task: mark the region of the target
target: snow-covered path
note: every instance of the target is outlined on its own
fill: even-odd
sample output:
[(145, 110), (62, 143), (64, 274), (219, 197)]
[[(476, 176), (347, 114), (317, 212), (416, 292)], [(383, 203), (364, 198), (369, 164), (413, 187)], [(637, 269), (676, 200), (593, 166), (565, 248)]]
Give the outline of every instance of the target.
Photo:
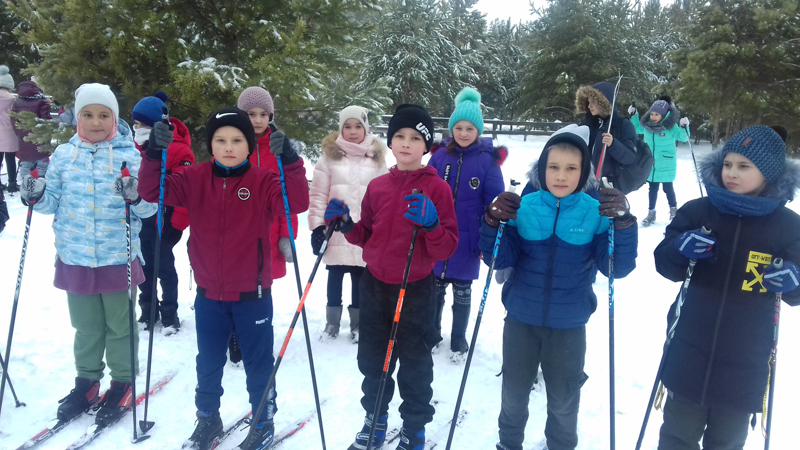
[[(0, 420), (0, 449), (14, 449), (43, 428), (55, 414), (58, 401), (73, 387), (72, 330), (69, 322), (65, 292), (53, 288), (54, 241), (50, 216), (34, 214), (10, 362), (12, 382), (27, 407), (16, 409), (8, 388)], [(649, 228), (640, 228), (637, 268), (628, 278), (615, 281), (617, 448), (634, 448), (663, 345), (667, 310), (680, 288), (655, 272), (652, 252), (661, 239), (669, 211), (663, 193), (658, 200), (658, 222)], [(156, 421), (151, 440), (131, 445), (130, 416), (87, 448), (98, 449), (177, 449), (192, 432), (195, 420), (194, 396), (196, 343), (194, 317), (191, 308), (195, 293), (190, 282), (185, 239), (175, 247), (180, 289), (181, 333), (167, 338), (156, 333), (153, 360), (153, 380), (173, 372), (177, 376), (151, 400), (148, 419)], [(318, 340), (324, 324), (326, 270), (319, 270), (307, 303), (320, 396), (326, 400), (323, 415), (328, 449), (345, 449), (361, 426), (364, 414), (359, 402), (361, 377), (356, 364), (356, 348), (343, 333), (335, 342)], [(454, 441), (454, 449), (495, 449), (500, 398), (501, 345), (504, 310), (500, 302), (500, 287), (493, 283), (488, 297), (477, 346), (462, 407), (469, 412)], [(579, 422), (580, 450), (608, 449), (608, 319), (606, 280), (601, 275), (594, 287), (600, 305), (587, 326), (588, 345), (585, 371), (590, 377), (583, 389)], [(793, 380), (800, 378), (800, 361), (793, 357), (798, 352), (798, 312), (786, 306), (782, 316), (772, 449), (797, 449), (795, 405), (800, 404), (800, 389)], [(275, 427), (280, 430), (315, 409), (301, 321), (295, 332), (278, 375), (279, 406)], [(0, 239), (0, 350), (7, 334), (22, 241), (26, 209), (15, 194), (9, 200), (11, 219)], [(427, 432), (431, 434), (452, 416), (464, 366), (451, 364), (447, 354), (451, 316), (449, 306), (444, 314), (442, 351), (435, 355), (434, 399), (438, 400), (437, 413)], [(290, 275), (273, 284), (275, 339), (278, 352), (297, 305), (297, 287), (290, 267)], [(527, 141), (501, 139), (510, 149), (510, 156), (502, 168), (506, 179), (524, 180), (530, 163), (538, 157), (546, 138), (531, 138)], [(221, 414), (226, 422), (245, 412), (248, 407), (242, 368), (227, 366), (225, 372)], [(679, 171), (675, 186), (679, 204), (699, 195), (688, 145), (679, 146)], [(533, 449), (542, 438), (546, 414), (544, 393), (532, 392), (525, 449)], [(301, 277), (304, 285), (314, 263), (306, 221), (302, 214), (298, 244)], [(316, 420), (281, 447), (287, 449), (321, 449)], [(94, 419), (85, 416), (41, 448), (66, 448)], [(647, 212), (647, 187), (629, 196), (633, 211), (641, 220)], [(643, 449), (656, 449), (661, 413), (654, 410)], [(481, 277), (473, 286), (472, 331), (487, 271), (484, 265)], [(751, 431), (746, 450), (763, 448), (763, 441), (759, 428)], [(390, 407), (390, 426), (400, 426), (397, 394)], [(139, 357), (143, 371), (146, 363), (147, 334), (142, 331)], [(698, 157), (711, 150), (707, 143), (694, 148)], [(236, 436), (224, 448), (232, 448), (241, 439)], [(144, 379), (136, 385), (142, 393)]]

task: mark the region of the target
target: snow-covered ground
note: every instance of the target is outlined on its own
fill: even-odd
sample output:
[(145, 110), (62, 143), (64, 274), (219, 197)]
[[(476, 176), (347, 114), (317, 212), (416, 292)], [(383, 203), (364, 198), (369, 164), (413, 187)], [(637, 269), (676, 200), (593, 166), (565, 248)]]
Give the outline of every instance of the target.
[[(16, 408), (8, 388), (0, 420), (0, 449), (14, 449), (43, 428), (54, 417), (58, 401), (73, 387), (72, 329), (69, 322), (65, 293), (52, 287), (54, 252), (52, 217), (34, 214), (11, 354), (10, 375), (19, 396), (28, 407)], [(652, 252), (661, 239), (668, 215), (667, 201), (661, 193), (658, 202), (658, 222), (649, 228), (640, 228), (638, 268), (628, 277), (616, 281), (616, 440), (618, 448), (634, 448), (664, 342), (667, 311), (680, 286), (661, 277), (654, 269)], [(185, 240), (175, 247), (180, 283), (181, 333), (167, 338), (156, 333), (153, 360), (153, 380), (174, 372), (176, 377), (151, 399), (148, 419), (156, 422), (151, 439), (136, 445), (131, 444), (130, 416), (88, 447), (96, 449), (177, 449), (193, 430), (195, 421), (194, 403), (196, 339), (192, 305), (195, 294), (189, 274)], [(324, 400), (323, 415), (327, 448), (345, 449), (361, 426), (364, 414), (359, 402), (361, 377), (356, 364), (356, 348), (344, 333), (335, 341), (320, 341), (319, 336), (325, 322), (326, 270), (319, 270), (306, 303), (319, 391)], [(500, 287), (492, 283), (462, 407), (469, 412), (454, 439), (453, 449), (495, 449), (500, 399), (501, 344), (504, 310), (500, 301)], [(590, 377), (583, 388), (579, 422), (580, 450), (609, 448), (609, 392), (607, 284), (602, 275), (594, 286), (600, 305), (587, 326), (588, 345), (585, 371)], [(798, 351), (798, 313), (789, 307), (783, 308), (772, 444), (775, 449), (797, 448), (795, 406), (800, 403), (800, 390), (792, 380), (800, 379), (800, 361), (790, 356)], [(278, 376), (279, 408), (275, 425), (278, 432), (315, 409), (301, 321), (290, 343)], [(11, 219), (0, 239), (0, 339), (5, 339), (10, 318), (26, 213), (16, 193), (9, 201)], [(435, 355), (434, 399), (438, 401), (436, 417), (427, 429), (430, 436), (452, 416), (464, 367), (448, 360), (451, 313), (445, 308), (443, 351)], [(275, 350), (277, 354), (297, 305), (297, 284), (290, 268), (290, 276), (276, 281), (273, 287), (275, 310)], [(546, 137), (533, 137), (524, 142), (518, 137), (499, 140), (510, 148), (510, 156), (502, 167), (506, 179), (524, 180), (530, 163), (538, 157)], [(226, 423), (248, 410), (243, 368), (227, 366), (225, 372), (221, 414)], [(679, 147), (679, 173), (675, 188), (680, 204), (700, 195), (689, 149), (685, 144)], [(532, 392), (525, 447), (532, 450), (543, 438), (546, 409), (544, 392)], [(301, 215), (300, 236), (298, 243), (301, 276), (305, 285), (314, 263), (305, 215)], [(316, 419), (281, 448), (311, 450), (321, 447)], [(81, 435), (94, 418), (86, 416), (56, 436), (41, 448), (64, 448)], [(661, 412), (653, 411), (643, 449), (656, 449)], [(647, 213), (647, 187), (629, 196), (633, 212), (642, 219)], [(476, 317), (486, 274), (485, 265), (481, 277), (474, 285), (472, 323)], [(763, 442), (759, 428), (750, 433), (746, 449), (761, 449)], [(390, 405), (390, 426), (400, 426), (397, 395)], [(142, 331), (139, 358), (144, 372), (148, 335)], [(709, 144), (695, 146), (697, 157), (710, 151)], [(232, 448), (243, 439), (236, 435), (223, 448)], [(137, 392), (143, 392), (144, 380), (140, 376)], [(143, 409), (140, 405), (137, 419), (141, 419)]]

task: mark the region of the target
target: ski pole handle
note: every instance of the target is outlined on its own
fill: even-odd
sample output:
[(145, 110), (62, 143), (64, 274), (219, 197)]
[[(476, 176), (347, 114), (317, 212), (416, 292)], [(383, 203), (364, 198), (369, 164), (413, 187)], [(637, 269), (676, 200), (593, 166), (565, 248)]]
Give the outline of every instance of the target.
[(784, 266), (783, 265), (784, 262), (782, 258), (775, 258), (774, 262), (773, 260), (773, 265), (774, 265), (776, 269), (780, 269)]
[(170, 125), (169, 118), (168, 110), (166, 107), (162, 107), (162, 122), (165, 124)]
[(511, 179), (510, 182), (510, 186), (507, 192), (516, 193), (516, 186), (520, 185), (521, 183), (516, 181), (513, 179)]
[(123, 161), (121, 165), (121, 173), (122, 177), (130, 177), (130, 172), (127, 166), (127, 162), (125, 161)]

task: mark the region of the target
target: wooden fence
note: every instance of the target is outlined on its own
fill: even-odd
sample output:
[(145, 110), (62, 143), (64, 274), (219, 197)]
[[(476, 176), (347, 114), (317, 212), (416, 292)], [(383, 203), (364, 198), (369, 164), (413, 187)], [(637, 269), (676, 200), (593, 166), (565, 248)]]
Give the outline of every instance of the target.
[[(554, 122), (539, 122), (511, 121), (493, 119), (489, 120), (484, 120), (484, 130), (483, 135), (491, 135), (494, 140), (499, 135), (522, 135), (525, 141), (529, 135), (535, 136), (550, 135), (557, 130), (569, 124), (568, 123)], [(450, 136), (450, 132), (448, 128), (449, 118), (433, 117), (434, 133), (440, 135), (444, 138)], [(388, 128), (388, 123), (393, 115), (381, 115), (382, 124), (369, 127), (371, 132), (385, 136)]]

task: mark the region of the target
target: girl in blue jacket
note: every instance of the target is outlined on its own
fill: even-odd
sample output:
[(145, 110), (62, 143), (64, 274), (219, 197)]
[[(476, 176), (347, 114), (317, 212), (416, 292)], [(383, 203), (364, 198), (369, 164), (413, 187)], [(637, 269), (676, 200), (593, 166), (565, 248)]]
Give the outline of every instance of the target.
[(514, 193), (504, 192), (493, 201), (487, 210), (480, 231), (480, 246), (485, 263), (490, 263), (499, 223), (508, 220), (495, 263), (495, 269), (514, 268), (514, 273), (504, 287), (504, 301), (507, 312), (503, 335), (503, 377), (498, 450), (522, 450), (528, 413), (528, 401), (540, 364), (545, 381), (548, 417), (545, 428), (546, 446), (553, 449), (573, 449), (578, 445), (577, 424), (581, 387), (588, 378), (584, 371), (586, 344), (585, 324), (598, 305), (592, 286), (595, 264), (604, 275), (608, 276), (608, 220), (615, 220), (616, 234), (614, 252), (615, 277), (622, 278), (634, 270), (638, 237), (635, 217), (630, 214), (624, 194), (612, 188), (601, 188), (599, 202), (581, 191), (590, 172), (589, 127), (570, 125), (556, 132), (546, 144), (538, 165), (538, 176), (542, 189), (521, 198)]
[(449, 120), (449, 128), (452, 136), (441, 143), (444, 148), (434, 152), (429, 163), (448, 184), (453, 193), (453, 200), (456, 211), (459, 233), (458, 247), (454, 255), (446, 261), (439, 261), (434, 268), (436, 279), (437, 308), (436, 325), (440, 332), (447, 285), (452, 284), (454, 300), (451, 339), (451, 361), (459, 363), (468, 350), (466, 334), (471, 306), (471, 282), (479, 277), (480, 253), (478, 245), (480, 222), (485, 209), (494, 198), (503, 191), (503, 178), (500, 166), (508, 151), (503, 147), (497, 149), (493, 147), (491, 138), (481, 138), (484, 126), (480, 104), (480, 94), (472, 88), (465, 88), (456, 97), (456, 107)]

